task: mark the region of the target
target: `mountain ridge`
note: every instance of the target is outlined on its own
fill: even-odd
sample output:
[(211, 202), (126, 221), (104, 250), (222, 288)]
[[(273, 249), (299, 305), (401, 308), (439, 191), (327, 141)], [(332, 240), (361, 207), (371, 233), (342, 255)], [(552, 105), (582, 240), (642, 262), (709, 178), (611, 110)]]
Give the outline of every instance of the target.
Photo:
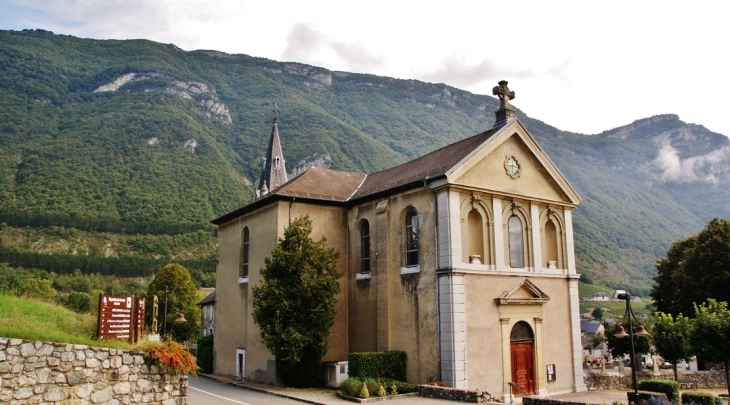
[[(498, 103), (492, 96), (473, 94), (452, 86), (357, 73), (330, 71), (320, 67), (208, 50), (184, 51), (172, 45), (145, 40), (102, 41), (55, 35), (45, 31), (0, 31), (0, 221), (23, 226), (22, 217), (43, 216), (98, 221), (140, 227), (154, 223), (160, 230), (180, 224), (204, 227), (210, 220), (250, 200), (266, 148), (274, 103), (280, 107), (279, 128), (284, 154), (292, 174), (314, 165), (364, 173), (381, 171), (492, 127)], [(584, 199), (574, 213), (578, 270), (609, 286), (645, 289), (650, 285), (656, 258), (663, 255), (671, 242), (697, 231), (713, 216), (730, 216), (730, 194), (726, 189), (730, 152), (726, 138), (699, 125), (683, 123), (674, 113), (651, 117), (591, 136), (562, 131), (517, 109), (517, 116)], [(112, 91), (93, 91), (121, 79)]]

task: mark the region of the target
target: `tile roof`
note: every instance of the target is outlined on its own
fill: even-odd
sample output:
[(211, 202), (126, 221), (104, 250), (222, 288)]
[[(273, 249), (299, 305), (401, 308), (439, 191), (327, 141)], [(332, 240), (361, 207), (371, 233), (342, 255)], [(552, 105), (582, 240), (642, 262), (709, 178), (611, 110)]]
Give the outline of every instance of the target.
[(380, 192), (444, 175), (504, 127), (498, 127), (443, 147), (406, 163), (368, 175), (321, 168), (312, 168), (270, 192), (264, 196), (215, 219), (212, 223), (219, 225), (255, 207), (268, 203), (278, 197), (304, 198), (335, 202), (344, 202), (365, 197)]
[(363, 197), (369, 194), (417, 181), (443, 175), (471, 153), (480, 145), (493, 136), (501, 128), (501, 126), (443, 147), (437, 150), (395, 167), (369, 175), (361, 187), (353, 194), (353, 199)]
[(345, 202), (360, 185), (366, 177), (365, 174), (340, 171), (321, 168), (310, 168), (305, 172), (273, 191), (273, 194), (285, 196), (310, 198), (323, 200), (340, 201)]
[(196, 303), (196, 305), (202, 305), (210, 303), (215, 303), (216, 297), (216, 293), (215, 288), (211, 293), (206, 296)]

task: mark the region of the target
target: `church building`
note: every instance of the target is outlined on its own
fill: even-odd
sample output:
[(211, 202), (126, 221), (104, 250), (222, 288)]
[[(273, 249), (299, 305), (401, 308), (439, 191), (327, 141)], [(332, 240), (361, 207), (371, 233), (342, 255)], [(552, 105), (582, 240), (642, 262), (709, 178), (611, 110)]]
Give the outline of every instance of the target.
[(337, 266), (343, 276), (327, 353), (322, 362), (346, 361), (349, 352), (400, 350), (407, 353), (407, 380), (412, 383), (442, 381), (451, 387), (482, 390), (509, 402), (511, 382), (530, 394), (551, 395), (584, 390), (577, 273), (575, 264), (572, 214), (581, 199), (516, 116), (508, 101), (515, 97), (503, 80), (493, 91), (501, 101), (494, 128), (439, 149), (401, 165), (369, 175), (313, 167), (291, 180), (287, 180), (276, 117), (256, 196), (253, 201), (212, 221), (219, 229), (215, 319), (215, 373), (271, 383), (276, 382), (275, 359), (261, 341), (259, 329), (253, 320), (251, 287), (260, 283), (259, 271), (292, 220), (307, 213), (313, 222), (312, 239), (326, 236), (329, 246), (343, 252)]

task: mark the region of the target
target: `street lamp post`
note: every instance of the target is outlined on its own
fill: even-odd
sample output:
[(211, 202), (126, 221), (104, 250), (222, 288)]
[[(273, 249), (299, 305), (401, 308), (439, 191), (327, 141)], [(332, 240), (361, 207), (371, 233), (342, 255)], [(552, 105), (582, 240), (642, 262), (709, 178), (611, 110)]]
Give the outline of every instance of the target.
[[(168, 302), (168, 296), (169, 292), (168, 287), (169, 286), (165, 285), (165, 305), (164, 310), (163, 331), (163, 335), (167, 337), (167, 329), (166, 324), (167, 324)], [(183, 313), (180, 313), (176, 319), (175, 318), (174, 322), (179, 323), (184, 323), (187, 321), (184, 317)]]
[[(632, 373), (632, 379), (634, 391), (634, 401), (638, 404), (638, 392), (636, 372), (636, 365), (633, 324), (632, 319), (636, 321), (639, 325), (637, 328), (636, 336), (645, 336), (649, 335), (642, 324), (638, 320), (634, 314), (630, 304), (631, 295), (626, 291), (616, 291), (615, 298), (625, 300), (626, 307), (624, 316), (620, 322), (614, 335), (617, 338), (624, 338), (629, 336), (630, 340), (630, 357)], [(629, 333), (627, 334), (622, 325), (621, 325), (628, 315)]]

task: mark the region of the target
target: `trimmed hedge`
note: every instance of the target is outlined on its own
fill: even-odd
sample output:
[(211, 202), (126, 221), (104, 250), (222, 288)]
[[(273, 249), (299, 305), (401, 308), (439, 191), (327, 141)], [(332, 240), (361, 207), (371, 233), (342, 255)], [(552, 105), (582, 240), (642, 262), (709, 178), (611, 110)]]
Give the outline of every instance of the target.
[(386, 351), (384, 352), (354, 352), (348, 354), (348, 358), (349, 376), (362, 379), (369, 378), (386, 378), (395, 380), (404, 381), (406, 373), (406, 353), (402, 351)]
[(627, 396), (629, 404), (639, 405), (654, 398), (654, 399), (658, 398), (662, 398), (668, 401), (667, 395), (664, 393), (658, 392), (642, 391), (638, 391), (638, 398), (636, 398), (634, 392), (627, 392)]
[(718, 397), (711, 393), (703, 392), (686, 392), (682, 393), (681, 398), (681, 404), (702, 405), (723, 405), (722, 399)]
[(661, 393), (666, 394), (667, 399), (674, 403), (678, 403), (680, 399), (679, 394), (679, 387), (677, 382), (672, 380), (654, 379), (648, 380), (638, 381), (637, 386), (639, 390)]

